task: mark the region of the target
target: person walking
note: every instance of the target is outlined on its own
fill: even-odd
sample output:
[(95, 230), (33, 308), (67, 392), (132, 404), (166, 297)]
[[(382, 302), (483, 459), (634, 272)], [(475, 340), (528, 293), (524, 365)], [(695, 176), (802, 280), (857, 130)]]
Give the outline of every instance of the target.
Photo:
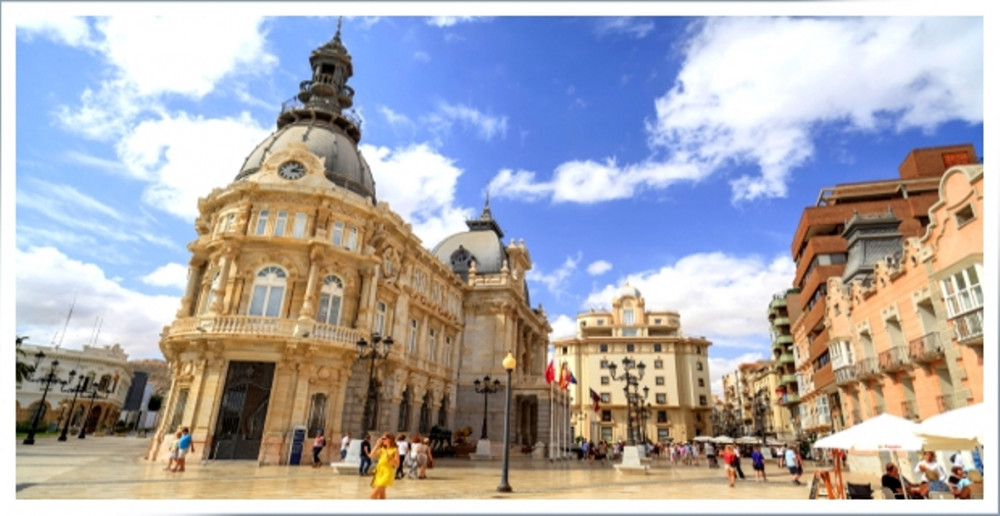
[(372, 482), (373, 491), (370, 496), (371, 499), (386, 499), (386, 489), (393, 484), (395, 477), (395, 473), (400, 464), (399, 452), (396, 442), (394, 442), (392, 434), (386, 432), (377, 442), (374, 449), (369, 453), (369, 458), (377, 460), (375, 468), (375, 476)]
[(736, 466), (737, 458), (732, 445), (726, 445), (722, 454), (723, 461), (725, 465), (729, 486), (734, 487), (736, 475)]
[(735, 465), (736, 471), (738, 475), (739, 479), (743, 480), (746, 478), (744, 473), (741, 467), (741, 453), (739, 445), (735, 445), (733, 448), (736, 456)]
[(408, 455), (409, 451), (409, 444), (404, 434), (400, 434), (397, 438), (396, 445), (400, 459), (397, 465), (397, 470), (395, 476), (396, 479), (402, 479), (404, 475), (404, 471), (403, 471), (405, 459)]
[(345, 460), (349, 447), (350, 442), (352, 436), (350, 432), (348, 432), (342, 437), (340, 451), (340, 455), (341, 461)]
[(761, 479), (766, 482), (767, 481), (766, 474), (764, 467), (765, 463), (764, 460), (764, 456), (759, 446), (757, 446), (751, 454), (752, 466), (755, 473), (755, 480), (759, 482)]
[(317, 430), (313, 445), (313, 467), (319, 467), (321, 463), (319, 456), (326, 444), (326, 441), (322, 430)]
[(182, 431), (177, 431), (174, 439), (170, 446), (169, 451), (168, 465), (163, 469), (166, 471), (173, 471), (178, 457), (178, 445), (179, 441), (182, 436)]
[(796, 485), (801, 485), (800, 478), (802, 474), (801, 456), (798, 451), (794, 446), (788, 446), (785, 451), (784, 460), (787, 468), (792, 477), (792, 483)]
[(360, 457), (359, 476), (367, 476), (372, 463), (370, 456), (372, 449), (369, 435), (365, 434), (362, 439)]
[(417, 449), (417, 463), (418, 467), (417, 476), (418, 479), (427, 479), (426, 470), (433, 467), (433, 457), (429, 438), (424, 438)]
[(181, 431), (181, 436), (178, 440), (177, 445), (177, 459), (176, 459), (173, 471), (178, 472), (185, 472), (186, 455), (195, 451), (192, 438), (188, 428), (184, 427)]

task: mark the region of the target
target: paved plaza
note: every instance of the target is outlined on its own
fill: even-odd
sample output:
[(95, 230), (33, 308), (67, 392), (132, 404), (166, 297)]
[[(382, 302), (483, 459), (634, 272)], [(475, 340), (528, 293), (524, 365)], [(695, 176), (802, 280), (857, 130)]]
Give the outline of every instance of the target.
[[(185, 473), (164, 472), (165, 463), (145, 461), (141, 456), (148, 441), (139, 438), (88, 436), (86, 440), (59, 442), (53, 437), (38, 438), (34, 447), (17, 443), (16, 499), (366, 499), (370, 491), (369, 479), (353, 475), (339, 475), (329, 467), (314, 468), (307, 466), (260, 466), (251, 461), (190, 462)], [(670, 466), (666, 460), (653, 460), (647, 475), (631, 475), (618, 472), (610, 465), (589, 465), (578, 460), (551, 461), (520, 456), (511, 456), (508, 481), (514, 490), (508, 494), (497, 493), (502, 461), (473, 461), (457, 458), (439, 459), (426, 480), (399, 480), (389, 490), (390, 497), (396, 499), (622, 499), (807, 499), (808, 487), (792, 485), (788, 473), (773, 462), (768, 463), (771, 481), (755, 483), (748, 461), (745, 470), (750, 478), (729, 489), (723, 470), (689, 466)], [(803, 482), (811, 478), (811, 464), (807, 464)]]

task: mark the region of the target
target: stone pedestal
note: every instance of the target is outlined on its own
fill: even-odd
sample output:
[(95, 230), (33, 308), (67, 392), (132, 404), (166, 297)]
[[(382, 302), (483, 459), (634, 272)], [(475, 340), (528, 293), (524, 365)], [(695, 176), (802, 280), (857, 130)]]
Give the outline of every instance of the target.
[(492, 450), (491, 441), (488, 439), (480, 439), (477, 443), (475, 453), (469, 455), (470, 460), (493, 460), (495, 457)]
[[(331, 463), (331, 467), (339, 474), (348, 474), (357, 475), (360, 467), (360, 455), (362, 439), (354, 439), (349, 443), (348, 452), (344, 460)], [(337, 452), (339, 457), (339, 446)]]
[(648, 473), (649, 466), (642, 464), (640, 460), (639, 451), (636, 446), (627, 446), (623, 449), (622, 458), (622, 463), (614, 466), (618, 472), (628, 474), (637, 474), (644, 475)]
[(534, 446), (531, 455), (533, 459), (544, 459), (546, 456), (546, 445), (541, 442), (537, 442)]

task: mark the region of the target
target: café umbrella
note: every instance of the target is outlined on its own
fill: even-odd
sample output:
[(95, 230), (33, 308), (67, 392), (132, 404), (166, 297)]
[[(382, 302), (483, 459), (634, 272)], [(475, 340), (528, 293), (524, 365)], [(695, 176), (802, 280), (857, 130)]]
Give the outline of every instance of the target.
[(915, 430), (917, 437), (921, 439), (925, 449), (946, 450), (970, 450), (984, 442), (984, 431), (985, 425), (981, 423), (988, 420), (991, 416), (987, 414), (983, 402), (973, 405), (951, 410), (928, 418), (918, 425)]

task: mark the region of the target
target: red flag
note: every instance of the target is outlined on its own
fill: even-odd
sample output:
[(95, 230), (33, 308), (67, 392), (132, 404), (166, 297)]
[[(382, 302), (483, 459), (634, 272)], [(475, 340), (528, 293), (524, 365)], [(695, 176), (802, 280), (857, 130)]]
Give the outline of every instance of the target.
[(590, 396), (593, 402), (593, 408), (596, 413), (600, 411), (599, 401), (600, 403), (600, 397), (597, 392), (595, 392), (591, 387), (590, 392)]
[(550, 360), (550, 362), (547, 367), (545, 371), (545, 378), (547, 383), (551, 384), (555, 379), (555, 371), (554, 360)]

